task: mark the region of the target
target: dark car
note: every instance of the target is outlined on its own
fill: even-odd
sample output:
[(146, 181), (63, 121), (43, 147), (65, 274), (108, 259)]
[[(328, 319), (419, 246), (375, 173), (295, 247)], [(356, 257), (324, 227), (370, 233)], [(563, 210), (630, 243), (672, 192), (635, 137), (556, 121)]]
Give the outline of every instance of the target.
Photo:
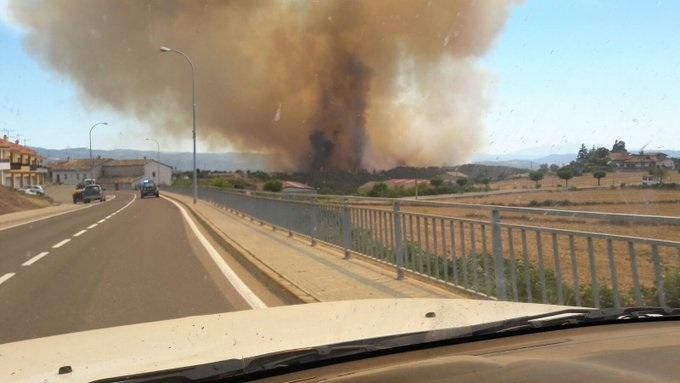
[(147, 196), (152, 196), (159, 197), (159, 192), (158, 188), (155, 183), (149, 181), (147, 182), (143, 182), (141, 185), (140, 190), (141, 198), (143, 198)]
[(81, 189), (77, 195), (74, 193), (73, 199), (75, 204), (80, 201), (87, 203), (93, 201), (97, 201), (105, 202), (105, 197), (103, 189), (100, 185), (94, 184), (90, 184)]

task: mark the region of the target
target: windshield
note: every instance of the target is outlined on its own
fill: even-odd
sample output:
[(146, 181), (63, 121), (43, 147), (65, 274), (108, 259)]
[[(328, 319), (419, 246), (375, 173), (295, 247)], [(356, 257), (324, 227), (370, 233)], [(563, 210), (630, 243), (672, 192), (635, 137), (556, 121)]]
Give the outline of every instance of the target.
[[(68, 343), (101, 342), (101, 354), (82, 352), (90, 358), (118, 360), (133, 340), (150, 331), (172, 347), (173, 330), (191, 339), (199, 356), (209, 342), (222, 342), (242, 357), (409, 332), (429, 332), (428, 326), (464, 326), (463, 319), (436, 322), (445, 310), (478, 310), (477, 320), (487, 323), (567, 308), (680, 307), (680, 138), (677, 113), (680, 96), (680, 4), (673, 2), (593, 2), (402, 0), (123, 1), (107, 0), (0, 0), (0, 226), (0, 346), (19, 341), (45, 341), (46, 337), (80, 334)], [(281, 335), (288, 326), (302, 326), (306, 317), (346, 318), (332, 326), (313, 325), (295, 341)], [(407, 308), (378, 300), (433, 304), (411, 321), (399, 322)], [(246, 341), (227, 330), (236, 321), (252, 322), (254, 338)], [(210, 337), (178, 329), (224, 328)], [(373, 300), (376, 304), (341, 309), (332, 304)], [(481, 301), (512, 305), (496, 310), (475, 308)], [(115, 339), (126, 343), (116, 350), (102, 347)], [(87, 339), (89, 329), (104, 335)]]

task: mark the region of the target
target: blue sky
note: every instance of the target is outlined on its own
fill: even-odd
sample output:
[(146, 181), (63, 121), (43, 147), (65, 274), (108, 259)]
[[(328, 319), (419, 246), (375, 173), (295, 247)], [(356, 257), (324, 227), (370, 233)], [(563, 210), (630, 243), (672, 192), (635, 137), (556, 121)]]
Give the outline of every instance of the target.
[[(529, 1), (515, 8), (494, 46), (479, 64), (495, 76), (494, 86), (489, 92), (492, 102), (485, 120), (486, 146), (479, 152), (504, 154), (540, 146), (543, 152), (564, 152), (584, 142), (610, 146), (615, 138), (625, 138), (630, 148), (638, 148), (648, 143), (648, 149), (680, 149), (680, 22), (680, 2), (674, 1)], [(87, 130), (93, 122), (108, 121), (111, 126), (98, 128), (93, 138), (95, 147), (104, 149), (121, 148), (154, 149), (144, 139), (147, 129), (143, 124), (106, 109), (89, 110), (79, 102), (74, 86), (36, 63), (22, 48), (20, 31), (7, 20), (4, 0), (0, 0), (0, 85), (0, 130), (11, 129), (29, 139), (28, 144), (53, 148), (88, 146)], [(188, 150), (191, 143), (165, 137), (161, 143), (165, 149)]]

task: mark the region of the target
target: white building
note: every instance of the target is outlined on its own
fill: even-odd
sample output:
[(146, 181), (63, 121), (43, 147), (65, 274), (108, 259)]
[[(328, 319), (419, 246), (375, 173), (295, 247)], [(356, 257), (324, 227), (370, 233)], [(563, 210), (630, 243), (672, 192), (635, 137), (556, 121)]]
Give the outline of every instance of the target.
[(166, 164), (154, 160), (146, 159), (140, 160), (111, 160), (105, 163), (102, 167), (102, 174), (98, 181), (102, 185), (106, 188), (111, 190), (128, 189), (133, 189), (141, 182), (146, 179), (152, 180), (158, 185), (170, 185), (172, 181), (172, 167)]
[(47, 165), (50, 171), (50, 179), (53, 184), (58, 184), (75, 185), (82, 182), (86, 179), (99, 178), (102, 173), (102, 165), (111, 160), (105, 159), (95, 159), (91, 160), (87, 159), (69, 159), (69, 160), (51, 163)]
[(106, 189), (113, 190), (127, 190), (134, 189), (138, 183), (146, 179), (152, 180), (159, 185), (171, 185), (172, 167), (166, 164), (151, 159), (129, 160), (95, 159), (91, 161), (87, 159), (78, 159), (56, 162), (49, 165), (52, 183), (76, 185), (88, 178), (93, 178)]

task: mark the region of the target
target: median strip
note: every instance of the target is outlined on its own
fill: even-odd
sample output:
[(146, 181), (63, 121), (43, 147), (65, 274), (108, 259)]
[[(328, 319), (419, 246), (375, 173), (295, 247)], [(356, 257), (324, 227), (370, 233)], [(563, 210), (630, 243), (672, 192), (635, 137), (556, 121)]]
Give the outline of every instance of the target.
[(0, 277), (0, 284), (1, 284), (9, 279), (16, 274), (14, 273), (7, 273)]
[(45, 256), (49, 254), (49, 252), (41, 252), (27, 261), (22, 264), (22, 266), (29, 266), (36, 262)]
[(59, 248), (66, 244), (67, 243), (71, 241), (70, 237), (69, 239), (65, 239), (58, 243), (52, 246), (52, 248)]

